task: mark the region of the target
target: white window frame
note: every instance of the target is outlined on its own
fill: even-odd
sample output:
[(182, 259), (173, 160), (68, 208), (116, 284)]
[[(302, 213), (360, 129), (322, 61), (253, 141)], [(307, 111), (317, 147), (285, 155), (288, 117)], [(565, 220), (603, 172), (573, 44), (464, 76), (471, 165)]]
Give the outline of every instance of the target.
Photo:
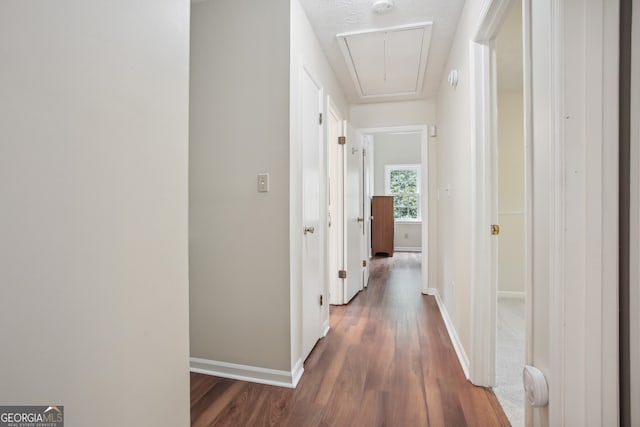
[(422, 200), (421, 181), (422, 183), (421, 174), (421, 164), (389, 164), (385, 166), (385, 194), (393, 197), (390, 187), (390, 176), (392, 171), (401, 170), (411, 170), (416, 171), (416, 175), (417, 183), (416, 183), (418, 203), (417, 217), (416, 219), (410, 218), (398, 219), (394, 219), (396, 223), (418, 223), (422, 222), (422, 215), (421, 210)]

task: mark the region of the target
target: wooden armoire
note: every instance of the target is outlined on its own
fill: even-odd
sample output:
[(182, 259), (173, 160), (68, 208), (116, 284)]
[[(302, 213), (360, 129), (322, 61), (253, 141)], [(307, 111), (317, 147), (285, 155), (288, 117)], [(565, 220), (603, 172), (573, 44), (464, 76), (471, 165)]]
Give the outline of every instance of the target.
[(372, 254), (375, 255), (381, 253), (389, 256), (393, 256), (394, 244), (394, 225), (393, 202), (393, 196), (372, 196), (372, 209), (371, 213), (372, 217)]

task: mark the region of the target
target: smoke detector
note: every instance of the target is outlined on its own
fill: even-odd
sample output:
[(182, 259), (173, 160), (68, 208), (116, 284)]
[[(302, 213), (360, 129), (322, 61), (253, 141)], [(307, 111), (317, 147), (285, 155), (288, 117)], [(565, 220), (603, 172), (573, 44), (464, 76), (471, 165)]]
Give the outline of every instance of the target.
[(394, 1), (392, 0), (374, 0), (372, 6), (372, 10), (377, 13), (379, 14), (383, 14), (389, 12), (394, 6)]

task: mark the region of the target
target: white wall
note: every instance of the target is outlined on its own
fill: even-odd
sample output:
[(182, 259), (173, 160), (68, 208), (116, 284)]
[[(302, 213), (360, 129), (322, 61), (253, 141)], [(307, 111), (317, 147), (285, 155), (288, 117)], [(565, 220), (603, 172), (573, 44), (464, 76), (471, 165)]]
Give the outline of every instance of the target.
[[(307, 19), (297, 1), (281, 0), (265, 3), (241, 0), (232, 2), (208, 1), (193, 5), (191, 50), (190, 245), (191, 308), (191, 356), (195, 358), (289, 372), (301, 361), (301, 232), (300, 79), (303, 64), (318, 78), (343, 114), (347, 114), (347, 104)], [(257, 193), (256, 174), (270, 172), (270, 193)], [(328, 323), (328, 303), (323, 315)], [(238, 233), (251, 238), (240, 240)]]
[(524, 295), (525, 265), (524, 178), (524, 142), (523, 113), (523, 95), (521, 90), (513, 92), (499, 92), (498, 97), (498, 217), (500, 226), (499, 247), (498, 292), (515, 292)]
[(408, 101), (392, 102), (369, 104), (352, 104), (350, 107), (350, 121), (355, 128), (368, 128), (426, 124), (431, 124), (435, 123), (436, 113), (436, 100), (418, 100), (416, 101)]
[[(438, 131), (437, 157), (438, 215), (437, 281), (429, 286), (437, 289), (455, 328), (464, 352), (470, 358), (471, 339), (470, 334), (471, 319), (470, 289), (471, 183), (470, 171), (472, 162), (471, 155), (470, 111), (471, 99), (470, 53), (469, 48), (472, 33), (476, 27), (482, 0), (470, 0), (465, 3), (456, 34), (443, 75), (438, 95), (437, 117)], [(458, 69), (459, 81), (457, 88), (453, 89), (447, 82), (447, 74), (450, 69)]]
[[(238, 0), (231, 2), (207, 1), (193, 5), (191, 43), (190, 177), (190, 289), (191, 357), (285, 371), (291, 369), (289, 230), (290, 177), (289, 173), (290, 7), (289, 0), (263, 2)], [(260, 171), (270, 173), (270, 193), (257, 193), (257, 175)]]
[(2, 404), (64, 404), (67, 426), (112, 426), (114, 417), (99, 416), (111, 407), (126, 425), (151, 426), (183, 426), (189, 423), (187, 205), (189, 2), (176, 0), (100, 1), (59, 0), (54, 2), (22, 1), (0, 1), (0, 198), (0, 284), (0, 339), (3, 343), (0, 396)]
[[(421, 164), (421, 137), (420, 133), (406, 134), (382, 133), (373, 135), (374, 153), (374, 195), (386, 195), (385, 180), (386, 173), (385, 168), (386, 165), (402, 164)], [(421, 241), (422, 223), (396, 222), (394, 233), (394, 245), (396, 249), (415, 250), (421, 250)], [(423, 168), (422, 173), (429, 173), (428, 168)]]

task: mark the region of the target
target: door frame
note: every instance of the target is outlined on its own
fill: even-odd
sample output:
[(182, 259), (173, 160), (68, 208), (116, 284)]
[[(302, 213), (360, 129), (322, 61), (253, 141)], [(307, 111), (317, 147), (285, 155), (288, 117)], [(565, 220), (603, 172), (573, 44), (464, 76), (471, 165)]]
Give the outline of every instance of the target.
[[(495, 385), (496, 337), (498, 237), (490, 234), (491, 224), (498, 224), (497, 193), (498, 182), (497, 143), (497, 104), (496, 55), (494, 42), (511, 7), (513, 0), (489, 0), (484, 3), (477, 29), (471, 43), (472, 111), (471, 148), (472, 205), (471, 212), (472, 223), (471, 258), (471, 354), (469, 362), (469, 380), (476, 385), (488, 387)], [(530, 162), (528, 126), (527, 85), (526, 79), (524, 83), (525, 116), (525, 181), (525, 307), (530, 303), (526, 297), (530, 288), (529, 260), (530, 254), (529, 210), (531, 194), (530, 187)], [(527, 333), (530, 319), (525, 319)]]
[[(430, 264), (436, 265), (435, 254), (435, 250), (430, 250), (429, 231), (432, 224), (431, 215), (429, 209), (430, 204), (429, 201), (431, 193), (429, 174), (429, 125), (425, 124), (420, 124), (416, 125), (410, 125), (385, 127), (362, 128), (358, 130), (364, 135), (372, 135), (397, 132), (418, 132), (421, 136), (421, 186), (422, 190), (421, 199), (422, 220), (421, 235), (421, 282), (422, 294), (429, 295), (429, 270)], [(365, 224), (370, 224), (370, 217), (365, 219)], [(375, 157), (375, 150), (373, 150), (374, 155)]]

